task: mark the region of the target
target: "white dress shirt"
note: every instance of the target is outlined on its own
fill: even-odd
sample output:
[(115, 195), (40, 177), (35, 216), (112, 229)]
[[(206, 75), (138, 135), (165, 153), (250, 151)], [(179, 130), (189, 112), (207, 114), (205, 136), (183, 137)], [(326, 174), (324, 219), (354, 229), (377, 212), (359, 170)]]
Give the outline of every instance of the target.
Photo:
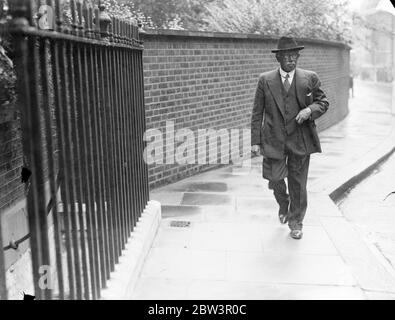
[(279, 70), (281, 77), (283, 85), (286, 78), (286, 75), (289, 74), (289, 77), (288, 79), (290, 86), (292, 83), (295, 72), (295, 69), (288, 73), (286, 72), (280, 67)]

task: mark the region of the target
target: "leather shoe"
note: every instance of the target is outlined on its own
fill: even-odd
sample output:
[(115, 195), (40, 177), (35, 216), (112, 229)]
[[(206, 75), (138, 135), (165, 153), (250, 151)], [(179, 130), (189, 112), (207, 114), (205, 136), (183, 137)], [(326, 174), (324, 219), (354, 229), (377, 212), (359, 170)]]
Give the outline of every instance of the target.
[(280, 223), (284, 224), (288, 222), (288, 217), (289, 201), (284, 202), (286, 203), (280, 205), (279, 213), (279, 217)]
[(294, 239), (301, 239), (303, 234), (302, 230), (291, 230), (290, 236)]
[(288, 221), (288, 215), (286, 214), (279, 214), (279, 219), (281, 224), (286, 224)]

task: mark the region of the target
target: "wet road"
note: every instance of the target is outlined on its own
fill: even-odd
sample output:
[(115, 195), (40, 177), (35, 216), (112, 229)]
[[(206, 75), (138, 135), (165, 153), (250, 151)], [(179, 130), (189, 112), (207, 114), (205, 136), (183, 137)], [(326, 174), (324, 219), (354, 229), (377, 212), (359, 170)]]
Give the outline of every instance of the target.
[(395, 153), (388, 160), (381, 165), (367, 178), (350, 190), (348, 194), (338, 205), (344, 216), (356, 226), (363, 235), (367, 241), (374, 245), (380, 252), (390, 263), (395, 270), (395, 194), (385, 197), (395, 189)]
[[(356, 226), (368, 242), (374, 245), (395, 269), (395, 195), (389, 196), (384, 202), (384, 199), (390, 192), (395, 191), (395, 153), (389, 159), (382, 164), (368, 177), (349, 191), (347, 195), (337, 204), (345, 217)], [(356, 97), (350, 100), (351, 110), (356, 110), (367, 115), (366, 121), (377, 121), (379, 116), (383, 119), (389, 119), (391, 103), (391, 93), (390, 86), (386, 85), (361, 82), (357, 82), (356, 91)], [(377, 134), (377, 129), (370, 133), (373, 135)], [(366, 145), (359, 145), (364, 149)], [(359, 125), (363, 126), (366, 124), (362, 123)]]

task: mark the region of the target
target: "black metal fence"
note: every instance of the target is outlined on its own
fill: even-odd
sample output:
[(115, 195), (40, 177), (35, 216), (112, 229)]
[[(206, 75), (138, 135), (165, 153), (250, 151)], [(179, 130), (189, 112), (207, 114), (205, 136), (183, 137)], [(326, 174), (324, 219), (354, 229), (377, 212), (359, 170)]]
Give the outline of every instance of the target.
[[(70, 0), (70, 24), (64, 23), (61, 1), (12, 0), (10, 4), (11, 21), (9, 28), (15, 49), (18, 84), (18, 103), (21, 113), (23, 148), (27, 167), (31, 173), (27, 195), (27, 204), (32, 265), (35, 294), (37, 299), (98, 299), (130, 235), (148, 201), (148, 170), (143, 158), (145, 122), (144, 107), (142, 57), (142, 43), (139, 39), (138, 25), (107, 15), (104, 6), (92, 7), (85, 2)], [(0, 257), (0, 278), (5, 275)], [(4, 299), (6, 293), (4, 284), (0, 293)]]

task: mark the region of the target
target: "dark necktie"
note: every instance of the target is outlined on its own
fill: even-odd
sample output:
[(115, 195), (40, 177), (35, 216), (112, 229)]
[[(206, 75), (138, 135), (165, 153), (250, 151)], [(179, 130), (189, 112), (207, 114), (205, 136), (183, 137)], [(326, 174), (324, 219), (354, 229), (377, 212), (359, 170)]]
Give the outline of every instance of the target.
[(284, 88), (286, 92), (288, 92), (291, 85), (290, 86), (289, 78), (289, 74), (286, 74), (284, 84)]

